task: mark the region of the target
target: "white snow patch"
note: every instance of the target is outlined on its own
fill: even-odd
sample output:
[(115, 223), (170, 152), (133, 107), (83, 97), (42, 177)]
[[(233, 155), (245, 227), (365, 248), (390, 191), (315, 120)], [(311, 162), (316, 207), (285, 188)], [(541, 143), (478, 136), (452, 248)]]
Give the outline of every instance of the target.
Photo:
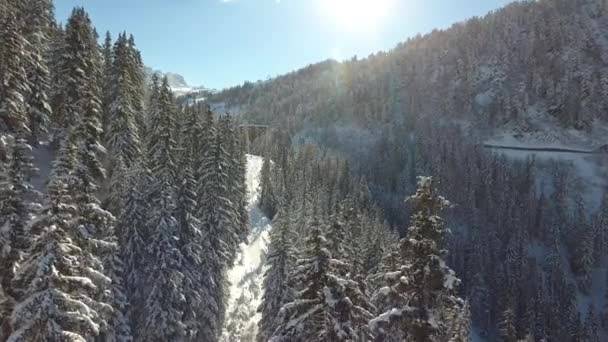
[[(225, 323), (225, 327), (234, 319), (245, 319), (245, 322), (240, 322), (242, 327), (257, 327), (257, 323), (261, 317), (256, 311), (261, 302), (263, 292), (262, 290), (263, 276), (266, 270), (265, 264), (265, 256), (269, 242), (269, 233), (271, 229), (271, 222), (261, 211), (257, 206), (259, 195), (260, 173), (264, 159), (258, 156), (248, 155), (246, 180), (248, 200), (249, 218), (251, 230), (248, 244), (240, 244), (240, 251), (234, 266), (228, 273), (228, 279), (230, 283), (230, 291), (227, 310), (228, 318)], [(251, 313), (248, 317), (232, 317), (231, 313), (235, 311)], [(225, 328), (222, 341), (229, 340)], [(255, 336), (255, 332), (247, 331), (246, 334)], [(248, 308), (236, 307), (239, 305), (246, 305)]]

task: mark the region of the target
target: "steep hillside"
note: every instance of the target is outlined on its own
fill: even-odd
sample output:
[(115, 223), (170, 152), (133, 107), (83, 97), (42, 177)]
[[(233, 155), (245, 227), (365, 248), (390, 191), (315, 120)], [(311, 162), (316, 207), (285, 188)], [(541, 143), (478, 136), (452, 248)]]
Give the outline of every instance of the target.
[(608, 132), (605, 124), (608, 119), (608, 39), (605, 33), (608, 29), (608, 6), (603, 0), (542, 0), (517, 2), (480, 18), (474, 18), (446, 29), (413, 38), (389, 51), (340, 63), (329, 60), (268, 81), (244, 84), (217, 94), (212, 100), (240, 110), (250, 122), (279, 124), (296, 132), (303, 129), (345, 125), (368, 129), (404, 121), (412, 122), (421, 117), (435, 115), (474, 127), (485, 135), (506, 134), (520, 140), (552, 144), (558, 143), (590, 148), (597, 147)]
[(372, 197), (382, 208), (388, 222), (403, 235), (408, 225), (409, 212), (402, 200), (415, 191), (416, 175), (432, 175), (439, 181), (441, 192), (455, 204), (447, 220), (454, 233), (448, 238), (449, 262), (462, 280), (462, 294), (469, 300), (475, 336), (488, 341), (523, 339), (539, 341), (601, 341), (608, 335), (608, 311), (606, 277), (608, 270), (608, 159), (604, 153), (574, 153), (604, 151), (608, 134), (608, 2), (601, 0), (541, 0), (517, 2), (487, 15), (412, 39), (387, 52), (342, 62), (329, 60), (268, 81), (249, 83), (209, 96), (210, 103), (237, 110), (250, 123), (270, 125), (280, 132), (258, 145), (275, 160), (285, 159), (290, 141), (303, 156), (308, 143), (321, 146), (323, 158), (347, 157), (355, 174), (365, 176)]

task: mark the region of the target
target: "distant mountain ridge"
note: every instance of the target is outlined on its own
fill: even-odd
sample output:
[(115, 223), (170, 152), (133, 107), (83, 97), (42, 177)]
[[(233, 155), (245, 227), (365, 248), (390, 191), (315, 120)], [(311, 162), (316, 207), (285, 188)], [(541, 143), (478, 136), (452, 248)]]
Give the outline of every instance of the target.
[(171, 72), (165, 72), (148, 67), (145, 67), (146, 82), (149, 83), (153, 75), (156, 74), (160, 75), (162, 77), (167, 77), (169, 84), (173, 91), (176, 96), (180, 96), (203, 89), (205, 87), (197, 86), (193, 86), (189, 85), (183, 76), (179, 74)]

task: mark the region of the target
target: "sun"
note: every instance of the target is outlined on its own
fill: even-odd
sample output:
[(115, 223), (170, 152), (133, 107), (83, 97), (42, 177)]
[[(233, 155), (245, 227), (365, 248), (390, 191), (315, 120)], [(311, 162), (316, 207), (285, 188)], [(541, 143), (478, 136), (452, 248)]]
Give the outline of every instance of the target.
[(383, 24), (383, 21), (390, 13), (393, 0), (318, 0), (321, 12), (333, 25), (342, 30), (357, 32), (368, 31), (372, 30)]

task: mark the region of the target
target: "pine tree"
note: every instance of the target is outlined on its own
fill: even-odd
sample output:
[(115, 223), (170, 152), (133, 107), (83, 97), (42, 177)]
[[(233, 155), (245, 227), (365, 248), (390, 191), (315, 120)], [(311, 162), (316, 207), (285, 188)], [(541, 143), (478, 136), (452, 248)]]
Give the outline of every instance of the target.
[(137, 119), (140, 113), (136, 113), (135, 105), (136, 99), (133, 98), (133, 93), (141, 91), (133, 88), (142, 85), (136, 85), (131, 78), (131, 73), (135, 62), (131, 57), (132, 52), (129, 46), (125, 35), (120, 35), (115, 45), (113, 54), (114, 58), (113, 63), (109, 98), (108, 147), (111, 165), (120, 157), (123, 161), (127, 169), (140, 157), (140, 142)]
[(227, 285), (225, 274), (227, 266), (232, 264), (237, 251), (235, 241), (239, 240), (234, 230), (237, 225), (237, 215), (229, 195), (228, 155), (224, 147), (223, 138), (220, 134), (216, 134), (214, 144), (210, 146), (204, 157), (199, 170), (199, 187), (197, 192), (201, 199), (197, 216), (201, 222), (201, 231), (203, 235), (202, 245), (206, 253), (203, 259), (205, 264), (203, 276), (214, 281), (207, 281), (203, 284), (206, 302), (204, 304), (206, 314), (210, 315), (208, 320), (209, 324), (199, 333), (199, 338), (206, 341), (217, 341), (220, 335), (221, 326), (224, 320), (225, 310), (224, 298)]
[(2, 167), (0, 185), (0, 214), (2, 218), (0, 229), (0, 273), (0, 288), (5, 298), (3, 306), (5, 311), (0, 318), (0, 327), (5, 327), (15, 300), (18, 300), (23, 289), (15, 287), (13, 281), (16, 270), (32, 240), (32, 236), (26, 227), (30, 219), (31, 206), (27, 199), (31, 196), (31, 185), (27, 182), (34, 169), (31, 148), (26, 143), (24, 138), (12, 139), (8, 161), (7, 170)]
[(111, 32), (107, 31), (105, 37), (104, 42), (102, 47), (103, 67), (102, 77), (103, 81), (103, 86), (102, 91), (103, 95), (102, 99), (103, 117), (102, 123), (104, 130), (107, 134), (110, 121), (110, 108), (112, 101), (113, 75), (114, 55)]
[(235, 131), (234, 124), (229, 117), (226, 117), (222, 126), (224, 131), (225, 140), (228, 142), (229, 162), (229, 181), (230, 179), (229, 189), (230, 199), (236, 212), (236, 220), (235, 233), (238, 238), (237, 243), (246, 242), (249, 232), (249, 224), (248, 226), (249, 217), (247, 207), (246, 173), (247, 163), (247, 159), (242, 141)]
[(140, 137), (145, 133), (144, 101), (145, 97), (145, 88), (146, 82), (145, 78), (144, 65), (141, 54), (136, 48), (134, 36), (130, 34), (128, 41), (129, 55), (131, 63), (129, 63), (131, 87), (129, 94), (130, 94), (132, 108), (134, 113), (135, 122), (137, 126), (137, 132)]
[(22, 35), (17, 24), (16, 18), (14, 13), (7, 13), (0, 29), (0, 39), (4, 45), (1, 50), (0, 63), (0, 116), (3, 120), (0, 123), (0, 131), (16, 134), (30, 135), (29, 120), (25, 100), (30, 91), (29, 84), (26, 75), (26, 47), (28, 43)]
[[(89, 169), (82, 160), (88, 157), (80, 149), (77, 154), (78, 160), (74, 174), (75, 182), (72, 189), (77, 211), (74, 220), (77, 234), (73, 236), (76, 243), (82, 250), (84, 258), (80, 261), (86, 273), (96, 287), (95, 299), (107, 305), (111, 305), (112, 299), (111, 292), (113, 292), (111, 275), (107, 269), (110, 260), (114, 258), (117, 248), (114, 226), (115, 219), (113, 215), (102, 208), (99, 201), (94, 194), (98, 191), (98, 187), (89, 173)], [(105, 323), (110, 320), (112, 312), (103, 312), (101, 306), (97, 311), (103, 314)], [(101, 327), (103, 334), (109, 328), (105, 325)]]
[(502, 314), (499, 323), (499, 333), (502, 341), (507, 342), (517, 342), (517, 335), (515, 325), (515, 314), (512, 308), (507, 308)]
[(272, 230), (270, 236), (270, 241), (266, 258), (266, 264), (268, 268), (264, 275), (264, 281), (263, 285), (264, 293), (262, 301), (257, 311), (261, 313), (261, 318), (258, 324), (259, 328), (257, 338), (258, 342), (267, 342), (276, 329), (278, 324), (277, 318), (280, 310), (283, 305), (293, 300), (294, 293), (287, 283), (290, 270), (295, 264), (295, 257), (296, 253), (294, 245), (296, 237), (290, 225), (290, 221), (285, 207), (281, 206), (272, 225)]
[(371, 336), (366, 324), (372, 315), (373, 307), (364, 294), (360, 291), (357, 282), (338, 276), (344, 273), (344, 268), (349, 267), (347, 263), (332, 258), (328, 248), (327, 241), (323, 235), (318, 221), (313, 221), (308, 240), (304, 258), (297, 261), (294, 272), (290, 277), (290, 284), (302, 284), (302, 288), (296, 290), (295, 299), (282, 307), (279, 316), (280, 324), (270, 341), (346, 341), (369, 340)]
[(108, 276), (111, 280), (108, 303), (112, 306), (113, 310), (108, 322), (108, 326), (103, 337), (105, 342), (129, 342), (133, 340), (130, 322), (128, 314), (129, 312), (129, 301), (127, 295), (126, 288), (124, 280), (126, 275), (125, 270), (125, 265), (117, 247), (112, 253), (108, 255), (104, 261), (106, 271)]
[(178, 245), (178, 224), (173, 215), (174, 206), (170, 187), (166, 180), (154, 182), (153, 186), (161, 189), (157, 193), (152, 204), (153, 209), (148, 224), (151, 230), (149, 243), (146, 254), (150, 256), (153, 260), (147, 264), (145, 283), (138, 286), (144, 286), (146, 295), (143, 310), (142, 324), (138, 329), (137, 341), (145, 341), (158, 342), (170, 340), (183, 340), (187, 335), (187, 325), (183, 322), (184, 308), (186, 299), (183, 287), (184, 280), (183, 267), (183, 258)]
[[(146, 200), (150, 208), (150, 217), (147, 222), (149, 236), (145, 253), (149, 260), (144, 263), (146, 272), (143, 284), (135, 284), (135, 286), (145, 286), (134, 298), (143, 300), (143, 308), (138, 326), (136, 340), (143, 341), (183, 340), (192, 333), (184, 320), (185, 306), (189, 299), (196, 300), (186, 296), (184, 284), (187, 280), (185, 272), (185, 262), (180, 240), (181, 234), (179, 224), (175, 216), (176, 211), (176, 165), (175, 160), (176, 144), (173, 137), (176, 125), (174, 119), (175, 111), (172, 94), (166, 77), (153, 96), (159, 96), (150, 102), (158, 106), (150, 131), (155, 136), (149, 140), (148, 151), (151, 183), (146, 193)], [(189, 290), (192, 285), (187, 283)]]
[(130, 189), (129, 187), (128, 172), (122, 158), (112, 158), (115, 159), (112, 166), (112, 172), (109, 178), (109, 181), (107, 193), (107, 197), (105, 198), (103, 207), (118, 217), (119, 217), (124, 209), (125, 195)]
[(51, 0), (28, 0), (26, 5), (24, 34), (28, 42), (27, 49), (26, 68), (30, 90), (27, 95), (29, 126), (31, 134), (28, 138), (31, 144), (37, 145), (40, 139), (44, 137), (48, 130), (51, 108), (48, 97), (49, 96), (50, 76), (47, 57), (49, 48), (49, 41), (52, 28), (54, 24), (54, 9)]
[(407, 200), (415, 203), (412, 224), (408, 230), (408, 237), (400, 241), (402, 264), (398, 270), (384, 274), (389, 286), (381, 288), (376, 295), (378, 301), (384, 303), (382, 313), (370, 323), (378, 341), (395, 341), (402, 339), (417, 341), (435, 341), (453, 337), (446, 335), (456, 333), (448, 329), (449, 323), (462, 314), (463, 301), (455, 296), (455, 290), (460, 281), (442, 259), (445, 252), (440, 247), (446, 232), (442, 218), (437, 215), (450, 204), (438, 194), (430, 177), (420, 177), (417, 192)]
[(67, 23), (62, 43), (57, 49), (56, 79), (53, 83), (56, 90), (52, 98), (54, 121), (57, 130), (55, 140), (60, 140), (68, 129), (78, 127), (78, 138), (82, 147), (91, 155), (89, 159), (92, 164), (88, 166), (97, 179), (103, 175), (98, 155), (104, 151), (99, 142), (102, 135), (100, 91), (99, 87), (100, 77), (101, 58), (96, 35), (88, 15), (82, 8), (75, 8)]
[(106, 151), (100, 141), (103, 132), (100, 120), (100, 104), (95, 96), (92, 92), (88, 92), (87, 99), (83, 100), (86, 102), (84, 115), (75, 130), (75, 134), (78, 140), (78, 145), (81, 162), (87, 169), (85, 172), (95, 179), (103, 179), (106, 177), (104, 168), (102, 164), (100, 155), (104, 155)]
[(192, 163), (192, 150), (191, 146), (185, 146), (182, 148), (188, 151), (183, 157), (183, 163), (182, 180), (177, 193), (177, 205), (175, 211), (175, 215), (178, 225), (179, 247), (183, 258), (183, 289), (186, 300), (184, 311), (183, 321), (187, 328), (187, 334), (190, 341), (195, 339), (204, 323), (200, 318), (204, 316), (203, 309), (203, 299), (200, 289), (203, 282), (201, 278), (201, 271), (204, 266), (202, 258), (204, 254), (201, 244), (202, 236), (200, 228), (201, 223), (195, 216), (197, 206), (195, 188), (196, 184), (191, 167)]
[(122, 210), (116, 228), (119, 240), (121, 255), (125, 265), (125, 285), (127, 297), (130, 304), (128, 314), (134, 336), (142, 325), (145, 292), (144, 286), (146, 279), (147, 263), (151, 261), (146, 249), (148, 244), (150, 231), (147, 225), (147, 217), (150, 207), (146, 200), (145, 192), (149, 185), (149, 174), (143, 163), (134, 166), (128, 171), (124, 188), (129, 190), (123, 194), (124, 211)]
[(69, 171), (66, 167), (70, 162), (69, 148), (64, 145), (54, 166), (47, 192), (46, 203), (30, 226), (30, 230), (36, 237), (30, 248), (28, 255), (18, 270), (14, 282), (24, 291), (11, 316), (13, 332), (8, 341), (61, 341), (65, 340), (76, 341), (85, 341), (99, 334), (100, 327), (106, 325), (103, 316), (96, 309), (111, 310), (111, 308), (95, 299), (97, 288), (92, 280), (83, 273), (85, 267), (81, 263), (86, 257), (82, 248), (77, 245), (72, 237), (77, 234), (72, 221), (77, 208), (66, 203), (71, 203), (66, 182), (70, 180)]
[(346, 251), (345, 245), (352, 241), (352, 236), (348, 236), (345, 224), (342, 220), (343, 213), (341, 205), (338, 204), (335, 209), (335, 213), (329, 218), (329, 225), (327, 229), (327, 236), (329, 247), (333, 257), (340, 260), (347, 260), (353, 255), (352, 251)]
[[(216, 143), (218, 131), (214, 118), (213, 112), (207, 107), (204, 111), (204, 118), (200, 125), (195, 125), (191, 127), (190, 133), (196, 137), (195, 141), (194, 166), (193, 170), (196, 179), (200, 179), (204, 171), (203, 164), (208, 154), (212, 152), (212, 148)], [(202, 197), (203, 196), (202, 187), (197, 190), (197, 202), (201, 203)]]
[[(149, 132), (150, 136), (147, 147), (148, 162), (152, 177), (157, 181), (167, 185), (174, 189), (176, 186), (176, 162), (175, 155), (176, 147), (176, 142), (174, 138), (175, 122), (175, 111), (172, 94), (167, 79), (164, 78), (161, 85), (158, 86), (158, 91), (151, 94), (151, 105), (157, 106), (157, 108), (151, 108), (151, 118)], [(154, 197), (154, 192), (150, 194)]]
[(150, 158), (150, 153), (149, 149), (153, 142), (156, 138), (153, 134), (159, 125), (160, 115), (161, 111), (160, 106), (160, 86), (161, 86), (158, 74), (154, 73), (151, 78), (148, 92), (148, 96), (146, 108), (145, 132), (147, 133), (145, 136), (146, 138), (144, 142), (146, 147), (146, 155), (149, 160)]
[(267, 217), (272, 218), (276, 211), (276, 195), (274, 191), (271, 179), (271, 164), (270, 157), (267, 153), (264, 158), (260, 176), (260, 207), (266, 215)]

